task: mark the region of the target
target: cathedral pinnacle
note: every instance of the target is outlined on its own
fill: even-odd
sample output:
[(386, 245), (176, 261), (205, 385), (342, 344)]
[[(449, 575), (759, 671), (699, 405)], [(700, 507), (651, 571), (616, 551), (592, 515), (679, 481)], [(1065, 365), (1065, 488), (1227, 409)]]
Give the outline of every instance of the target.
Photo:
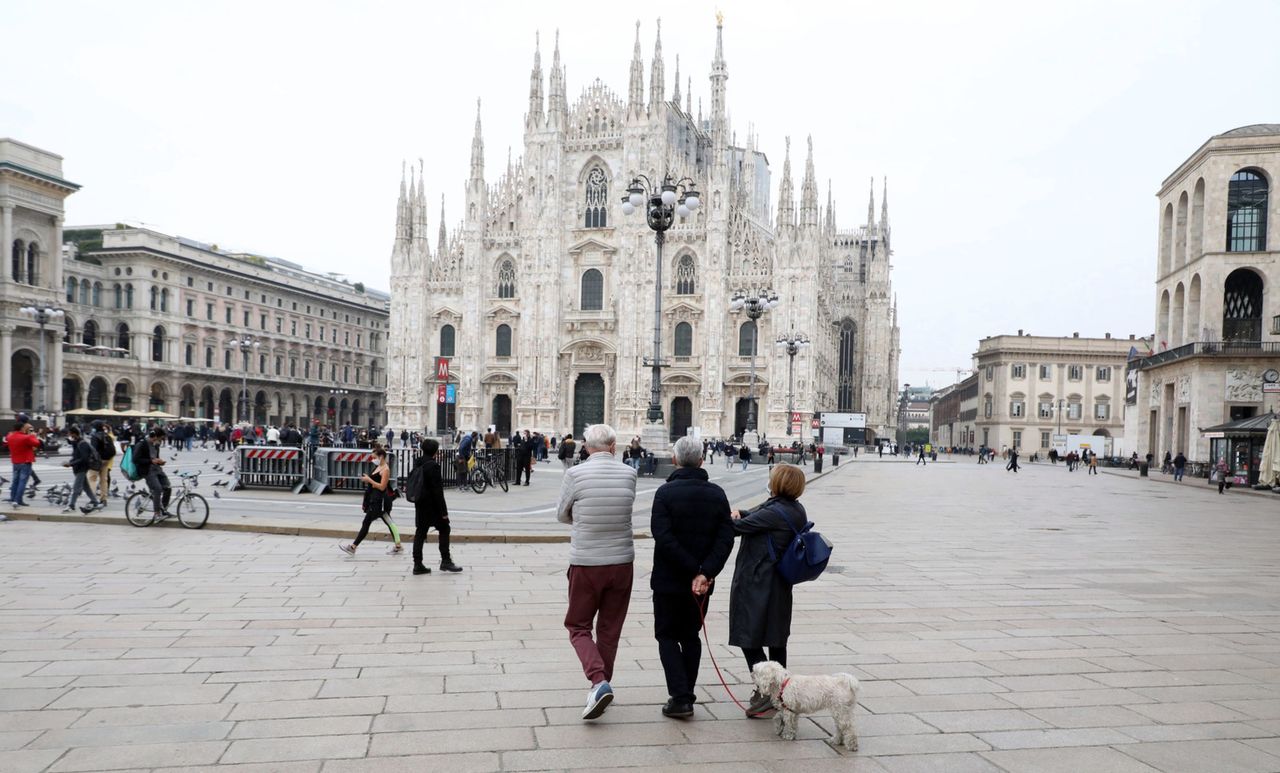
[(535, 129), (543, 123), (543, 84), (540, 51), (540, 33), (535, 32), (535, 51), (534, 62), (530, 82), (529, 110), (526, 119), (526, 126), (529, 131)]
[(679, 55), (677, 53), (674, 80), (673, 102), (678, 107), (681, 101), (680, 73), (679, 62)]
[(481, 100), (477, 97), (477, 109), (471, 155), (471, 181), (484, 181), (484, 148), (481, 121)]
[(440, 222), (438, 234), (437, 259), (442, 259), (448, 254), (447, 245), (447, 234), (445, 222), (445, 196), (442, 192), (441, 199), (441, 207)]
[(645, 118), (644, 86), (643, 77), (643, 66), (640, 39), (640, 28), (641, 22), (636, 20), (636, 36), (631, 67), (627, 114), (628, 120)]
[(868, 208), (867, 223), (868, 232), (874, 228), (875, 223), (874, 218), (874, 177), (870, 177), (870, 188)]
[(710, 75), (711, 93), (711, 129), (713, 148), (718, 165), (723, 163), (725, 152), (726, 128), (726, 84), (728, 75), (723, 53), (723, 16), (717, 12), (716, 49)]
[(888, 202), (887, 199), (887, 175), (883, 181), (882, 207), (881, 214), (880, 228), (883, 233), (887, 235), (889, 230)]
[(550, 73), (546, 123), (549, 128), (564, 129), (567, 125), (567, 104), (564, 69), (561, 64), (559, 41), (559, 29), (555, 34), (555, 44), (552, 67)]
[(802, 226), (816, 228), (818, 224), (818, 203), (814, 164), (812, 135), (807, 138), (808, 147), (804, 179), (802, 183), (802, 192), (800, 214), (800, 222)]
[(658, 17), (653, 61), (651, 67), (650, 87), (649, 110), (651, 115), (657, 112), (658, 106), (665, 101), (665, 79), (661, 43), (661, 19)]
[(786, 151), (784, 158), (782, 177), (779, 190), (778, 213), (777, 230), (791, 229), (794, 225), (794, 208), (793, 187), (791, 175), (790, 148), (790, 136), (785, 139)]

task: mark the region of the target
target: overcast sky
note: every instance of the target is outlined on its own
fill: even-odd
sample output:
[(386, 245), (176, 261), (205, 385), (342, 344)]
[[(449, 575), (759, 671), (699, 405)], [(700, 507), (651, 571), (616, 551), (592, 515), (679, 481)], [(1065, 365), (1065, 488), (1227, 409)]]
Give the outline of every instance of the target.
[(545, 2), (62, 2), (7, 0), (0, 49), (0, 133), (62, 154), (67, 178), (85, 186), (68, 201), (68, 224), (132, 221), (216, 244), (279, 256), (385, 289), (402, 159), (423, 159), (429, 199), (448, 198), (448, 226), (459, 217), (477, 97), (482, 97), (489, 181), (505, 168), (508, 145), (519, 156), (535, 32), (542, 33), (545, 72), (555, 29), (559, 28), (571, 102), (597, 76), (625, 96), (637, 14), (641, 10), (647, 82), (656, 16), (661, 15), (668, 96), (678, 53), (682, 78), (693, 76), (694, 102), (707, 98), (716, 6), (724, 10), (729, 109), (740, 140), (753, 123), (779, 181), (784, 137), (813, 134), (818, 177), (832, 182), (841, 227), (865, 222), (868, 177), (888, 177), (902, 343), (902, 381), (950, 384), (983, 336), (1025, 329), (1036, 334), (1143, 335), (1152, 331), (1158, 188), (1163, 178), (1210, 136), (1244, 124), (1280, 121), (1280, 2), (1027, 2), (652, 2), (641, 4)]

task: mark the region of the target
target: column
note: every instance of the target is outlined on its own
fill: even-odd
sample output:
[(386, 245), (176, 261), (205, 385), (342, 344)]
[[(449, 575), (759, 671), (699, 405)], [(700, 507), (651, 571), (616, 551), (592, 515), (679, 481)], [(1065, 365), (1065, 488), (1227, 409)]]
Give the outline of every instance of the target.
[[(12, 351), (12, 336), (14, 328), (10, 326), (2, 326), (0, 330), (0, 416), (11, 417), (13, 412), (10, 402), (11, 397)], [(9, 222), (10, 208), (5, 208), (5, 223)], [(10, 232), (6, 228), (6, 233)]]
[[(63, 407), (63, 373), (64, 375), (62, 336), (64, 328), (59, 324), (59, 320), (55, 320), (53, 325), (49, 327), (47, 334), (49, 338), (48, 343), (50, 355), (47, 373), (46, 391), (47, 397), (47, 410), (53, 414), (61, 414)], [(65, 425), (65, 420), (58, 422)]]
[[(14, 206), (9, 203), (0, 207), (2, 214), (0, 221), (0, 256), (3, 260), (3, 269), (7, 274), (9, 270), (13, 239), (13, 218)], [(0, 403), (7, 406), (9, 398), (7, 390), (0, 399)], [(8, 361), (4, 367), (9, 368)]]
[[(47, 274), (49, 280), (45, 285), (59, 291), (64, 286), (62, 249), (64, 217), (59, 216), (54, 219), (54, 243), (49, 252), (49, 270)], [(59, 402), (53, 409), (58, 411), (61, 407)], [(59, 385), (58, 391), (60, 395), (61, 390)]]

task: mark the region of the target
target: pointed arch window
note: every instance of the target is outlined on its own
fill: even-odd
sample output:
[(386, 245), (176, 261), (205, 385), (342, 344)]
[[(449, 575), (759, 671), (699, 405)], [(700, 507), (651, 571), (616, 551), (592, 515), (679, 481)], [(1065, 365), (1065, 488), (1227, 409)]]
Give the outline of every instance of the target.
[(68, 277), (66, 281), (66, 301), (73, 304), (76, 300), (78, 285), (78, 280), (73, 277)]
[(1244, 169), (1234, 174), (1229, 181), (1227, 228), (1227, 252), (1249, 252), (1266, 250), (1266, 222), (1269, 194), (1267, 181), (1258, 170)]
[(32, 285), (38, 284), (39, 274), (38, 270), (39, 254), (39, 248), (37, 243), (33, 242), (28, 244), (26, 258), (26, 275), (25, 279), (27, 284)]
[(114, 303), (114, 308), (119, 309), (123, 308), (123, 287), (118, 283), (113, 285)]
[(1224, 341), (1260, 341), (1262, 337), (1262, 329), (1264, 286), (1262, 277), (1251, 269), (1239, 268), (1229, 274), (1224, 284), (1222, 329)]
[(165, 329), (161, 326), (157, 326), (153, 329), (152, 340), (152, 348), (151, 357), (153, 361), (160, 362), (164, 360)]
[(184, 360), (186, 366), (194, 366), (194, 345), (190, 344), (185, 344)]
[(754, 356), (757, 352), (757, 326), (755, 320), (748, 320), (741, 325), (739, 331), (739, 356)]
[(603, 274), (598, 270), (593, 268), (588, 270), (582, 275), (581, 284), (581, 310), (588, 311), (598, 311), (603, 309)]
[(212, 347), (206, 347), (205, 352), (205, 368), (212, 368), (213, 366), (214, 351)]
[(89, 281), (85, 279), (80, 280), (79, 295), (79, 303), (82, 305), (89, 305), (91, 288)]
[(125, 290), (125, 308), (129, 309), (133, 309), (134, 303), (134, 288), (131, 283), (126, 285)]
[(584, 228), (607, 228), (607, 215), (608, 181), (604, 171), (599, 167), (595, 167), (588, 173), (586, 185)]
[(850, 319), (846, 318), (840, 322), (840, 331), (838, 357), (838, 371), (837, 400), (838, 410), (848, 412), (855, 411), (857, 342), (857, 325)]
[(676, 269), (676, 294), (681, 295), (691, 295), (696, 293), (696, 267), (692, 256), (686, 254), (679, 259)]
[[(25, 252), (25, 246), (23, 240), (14, 240), (12, 247), (12, 258), (11, 273), (13, 282), (22, 282), (23, 257)], [(75, 298), (69, 298), (72, 302)]]
[(497, 287), (497, 297), (503, 299), (514, 298), (516, 293), (516, 275), (514, 262), (510, 260), (504, 260), (499, 267)]
[(103, 287), (101, 282), (95, 282), (92, 287), (92, 305), (96, 307), (100, 307), (102, 302), (102, 291)]
[(512, 357), (512, 330), (510, 326), (506, 324), (500, 324), (496, 330), (495, 353), (497, 357)]
[(439, 356), (444, 357), (451, 357), (455, 355), (455, 343), (456, 333), (455, 328), (451, 325), (445, 324), (440, 331), (440, 351)]
[(692, 347), (693, 329), (691, 324), (687, 322), (681, 322), (676, 325), (674, 336), (674, 356), (679, 358), (683, 357), (687, 358), (692, 356)]

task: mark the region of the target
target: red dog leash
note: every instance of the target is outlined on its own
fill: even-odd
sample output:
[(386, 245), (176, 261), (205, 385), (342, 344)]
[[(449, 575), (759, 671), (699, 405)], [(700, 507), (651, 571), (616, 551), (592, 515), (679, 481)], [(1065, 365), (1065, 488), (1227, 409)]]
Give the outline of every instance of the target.
[[(709, 640), (705, 620), (706, 608), (703, 603), (707, 597), (695, 594), (700, 614), (702, 631), (707, 651), (720, 682), (732, 701), (750, 717), (761, 717), (766, 715), (771, 709), (753, 713), (734, 696), (715, 660), (712, 646)], [(789, 678), (783, 682), (783, 691)], [(779, 698), (781, 700), (781, 691)]]

